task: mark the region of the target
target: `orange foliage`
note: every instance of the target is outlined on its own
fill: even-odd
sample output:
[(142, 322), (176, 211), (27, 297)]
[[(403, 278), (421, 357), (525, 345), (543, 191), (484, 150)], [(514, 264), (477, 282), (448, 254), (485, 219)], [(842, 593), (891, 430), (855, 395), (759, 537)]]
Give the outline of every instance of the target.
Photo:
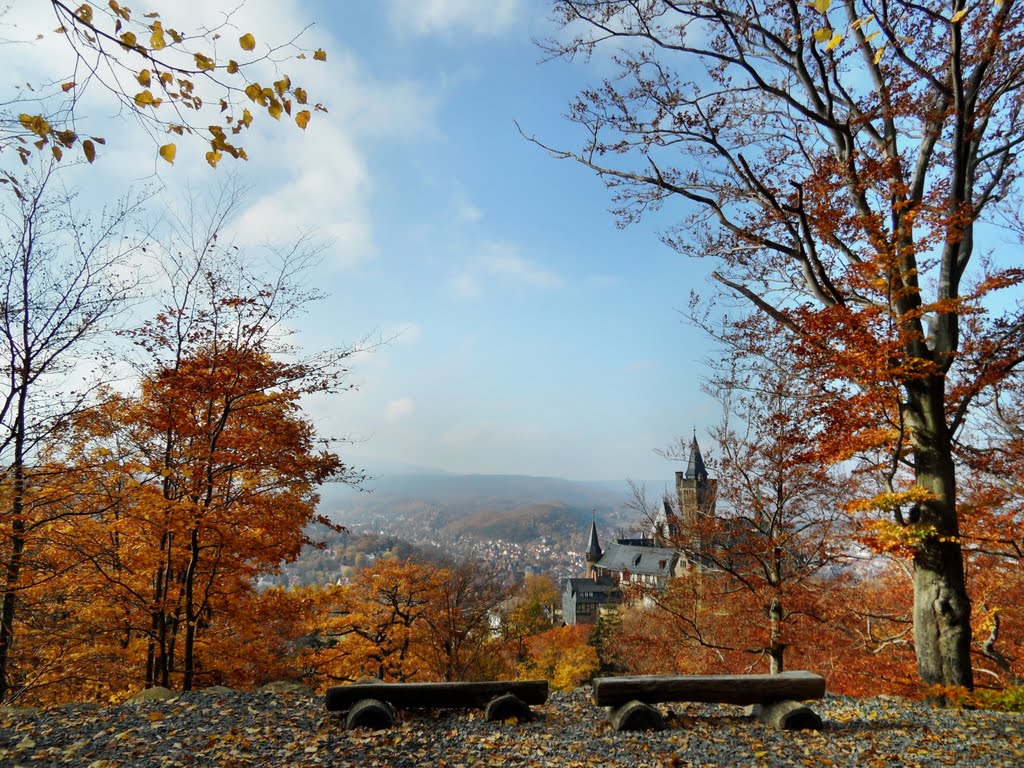
[(519, 666), (519, 677), (527, 679), (546, 679), (555, 688), (561, 690), (571, 690), (593, 677), (600, 667), (597, 651), (589, 642), (591, 627), (587, 625), (571, 625), (551, 629), (529, 638), (527, 642), (527, 660)]

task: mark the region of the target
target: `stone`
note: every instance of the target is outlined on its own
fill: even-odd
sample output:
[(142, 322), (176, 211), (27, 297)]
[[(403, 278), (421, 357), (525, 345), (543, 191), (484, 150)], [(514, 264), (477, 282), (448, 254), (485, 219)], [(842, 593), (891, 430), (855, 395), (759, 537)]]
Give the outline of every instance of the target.
[(159, 701), (164, 701), (176, 698), (178, 694), (165, 687), (159, 686), (154, 686), (142, 690), (128, 698), (126, 702)]
[(384, 730), (393, 726), (395, 720), (393, 708), (386, 702), (375, 699), (363, 699), (353, 704), (346, 717), (346, 725), (348, 729), (364, 728), (372, 730)]
[(665, 722), (661, 714), (655, 707), (637, 700), (632, 700), (618, 707), (610, 709), (608, 719), (615, 731), (634, 731), (661, 730), (665, 729)]
[(513, 694), (509, 693), (497, 697), (488, 702), (485, 708), (485, 721), (490, 722), (503, 721), (514, 719), (519, 723), (530, 722), (533, 718), (533, 713), (529, 706)]
[(753, 705), (751, 713), (763, 723), (784, 730), (821, 730), (823, 726), (820, 716), (808, 707), (799, 702), (787, 700), (768, 704)]

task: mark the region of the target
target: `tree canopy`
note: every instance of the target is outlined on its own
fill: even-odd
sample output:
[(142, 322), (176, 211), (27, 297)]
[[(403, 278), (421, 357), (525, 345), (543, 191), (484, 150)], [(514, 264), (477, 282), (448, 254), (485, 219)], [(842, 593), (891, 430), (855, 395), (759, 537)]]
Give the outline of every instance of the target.
[(805, 412), (822, 460), (839, 461), (871, 453), (886, 488), (866, 506), (888, 515), (882, 529), (908, 543), (914, 555), (915, 633), (920, 677), (927, 684), (971, 685), (971, 607), (964, 576), (954, 443), (981, 395), (1012, 372), (1024, 357), (1023, 315), (1015, 289), (1024, 275), (1012, 261), (978, 252), (985, 222), (999, 221), (1019, 237), (1021, 108), (1024, 97), (1024, 25), (1018, 0), (979, 4), (859, 0), (817, 2), (561, 0), (553, 4), (567, 35), (546, 45), (553, 55), (572, 57), (615, 46), (615, 75), (579, 95), (568, 116), (582, 130), (579, 148), (547, 148), (558, 157), (574, 160), (596, 171), (615, 192), (615, 210), (625, 225), (660, 207), (680, 214), (663, 241), (684, 254), (718, 260), (715, 277), (723, 289), (747, 301), (762, 323), (746, 337), (749, 351), (758, 351), (760, 333), (785, 333), (804, 370), (817, 376), (830, 402)]
[(262, 41), (238, 25), (235, 18), (242, 6), (223, 12), (221, 22), (209, 28), (183, 15), (165, 18), (155, 10), (135, 10), (118, 2), (69, 4), (58, 0), (49, 0), (54, 14), (54, 27), (39, 31), (39, 38), (60, 35), (70, 53), (69, 71), (57, 82), (32, 83), (5, 101), (0, 118), (0, 152), (15, 151), (25, 163), (34, 150), (51, 152), (59, 161), (66, 150), (77, 150), (91, 164), (107, 139), (88, 129), (77, 112), (87, 90), (105, 91), (125, 115), (130, 115), (155, 138), (160, 158), (173, 164), (181, 140), (192, 137), (209, 146), (204, 158), (214, 168), (225, 155), (237, 159), (248, 159), (242, 140), (258, 115), (264, 114), (275, 120), (288, 119), (304, 131), (314, 112), (327, 110), (284, 70), (301, 59), (326, 61), (325, 50), (305, 51), (300, 45), (301, 32), (281, 42)]

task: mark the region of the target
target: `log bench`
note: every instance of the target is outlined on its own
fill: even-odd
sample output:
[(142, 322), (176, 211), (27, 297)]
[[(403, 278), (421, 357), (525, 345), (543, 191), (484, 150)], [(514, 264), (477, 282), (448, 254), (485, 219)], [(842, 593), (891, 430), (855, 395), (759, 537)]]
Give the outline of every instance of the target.
[(819, 729), (823, 726), (820, 717), (800, 701), (823, 698), (825, 691), (824, 677), (805, 671), (793, 671), (772, 675), (765, 674), (692, 676), (627, 676), (598, 678), (593, 681), (593, 698), (596, 705), (608, 707), (608, 718), (615, 730), (658, 730), (664, 728), (664, 721), (659, 711), (651, 704), (669, 702), (695, 702), (733, 704), (749, 707), (749, 712), (765, 723), (783, 729)]
[(330, 687), (326, 693), (326, 707), (328, 711), (346, 712), (346, 728), (388, 729), (394, 722), (394, 708), (484, 708), (486, 721), (502, 721), (513, 719), (520, 723), (532, 719), (531, 705), (544, 705), (548, 696), (548, 684), (546, 680), (523, 681), (447, 682), (389, 683), (379, 682), (354, 684)]

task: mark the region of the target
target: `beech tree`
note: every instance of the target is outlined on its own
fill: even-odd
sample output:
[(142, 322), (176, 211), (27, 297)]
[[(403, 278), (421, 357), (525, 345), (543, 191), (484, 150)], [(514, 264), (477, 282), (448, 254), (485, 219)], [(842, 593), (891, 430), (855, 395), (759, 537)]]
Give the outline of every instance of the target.
[(34, 149), (49, 151), (59, 160), (65, 150), (76, 149), (91, 163), (107, 139), (85, 131), (77, 114), (79, 103), (87, 90), (105, 90), (124, 113), (132, 116), (158, 140), (160, 157), (173, 164), (179, 138), (194, 137), (209, 146), (204, 157), (214, 167), (225, 154), (236, 159), (248, 159), (240, 139), (261, 112), (276, 120), (287, 117), (304, 130), (315, 111), (327, 111), (322, 104), (310, 101), (308, 93), (282, 69), (294, 65), (298, 59), (327, 60), (324, 49), (307, 52), (299, 46), (300, 33), (281, 42), (260, 41), (235, 23), (239, 6), (224, 12), (220, 23), (206, 28), (187, 18), (164, 18), (157, 10), (132, 9), (118, 2), (69, 4), (58, 0), (50, 0), (54, 27), (39, 31), (40, 38), (59, 34), (73, 54), (73, 64), (66, 77), (56, 83), (38, 82), (5, 101), (4, 112), (0, 112), (0, 152), (13, 148), (25, 162)]
[[(304, 414), (299, 404), (303, 396), (347, 390), (348, 361), (360, 345), (306, 354), (288, 344), (288, 322), (319, 294), (303, 286), (304, 270), (317, 261), (318, 248), (304, 238), (283, 249), (271, 250), (265, 266), (226, 239), (223, 228), (240, 198), (226, 190), (207, 211), (195, 204), (166, 234), (159, 257), (166, 293), (155, 317), (125, 334), (137, 354), (130, 356), (138, 382), (138, 391), (125, 394), (113, 391), (69, 423), (61, 444), (54, 444), (52, 461), (73, 467), (81, 478), (74, 503), (82, 515), (92, 514), (99, 533), (91, 539), (66, 537), (66, 548), (100, 574), (130, 633), (144, 635), (145, 685), (179, 685), (187, 691), (195, 684), (203, 633), (238, 606), (245, 605), (259, 575), (271, 573), (309, 542), (305, 527), (314, 520), (331, 524), (316, 512), (318, 486), (327, 481), (358, 483), (362, 476), (344, 464)], [(139, 611), (147, 616), (140, 627)]]
[(749, 0), (558, 0), (552, 5), (567, 34), (546, 46), (553, 56), (573, 57), (616, 46), (614, 76), (580, 94), (568, 115), (584, 136), (580, 148), (547, 148), (597, 172), (615, 192), (615, 210), (625, 225), (660, 207), (679, 213), (679, 222), (664, 233), (663, 241), (683, 254), (717, 259), (716, 281), (787, 334), (805, 369), (813, 369), (832, 402), (813, 413), (821, 458), (838, 462), (863, 451), (884, 451), (889, 459), (879, 466), (891, 485), (871, 505), (889, 515), (879, 533), (906, 541), (914, 554), (914, 636), (920, 679), (927, 685), (971, 685), (971, 605), (965, 582), (953, 439), (980, 395), (1011, 372), (1024, 356), (1021, 307), (1002, 295), (1020, 285), (1021, 269), (977, 254), (985, 222), (1007, 214), (1020, 202), (1018, 149), (1023, 140), (1024, 22), (1020, 0), (995, 3), (817, 0), (811, 4)]
[(137, 205), (123, 201), (92, 222), (78, 210), (74, 196), (61, 190), (50, 163), (20, 182), (21, 195), (0, 195), (0, 353), (4, 359), (0, 389), (0, 484), (4, 489), (0, 518), (0, 701), (10, 689), (9, 670), (20, 594), (32, 584), (24, 575), (34, 567), (25, 560), (35, 555), (28, 545), (37, 530), (62, 511), (51, 506), (42, 489), (50, 481), (47, 470), (39, 465), (39, 448), (62, 422), (73, 415), (87, 400), (89, 378), (85, 370), (74, 371), (90, 355), (96, 355), (100, 336), (110, 331), (110, 324), (125, 308), (138, 283), (130, 263), (142, 245), (130, 232)]

